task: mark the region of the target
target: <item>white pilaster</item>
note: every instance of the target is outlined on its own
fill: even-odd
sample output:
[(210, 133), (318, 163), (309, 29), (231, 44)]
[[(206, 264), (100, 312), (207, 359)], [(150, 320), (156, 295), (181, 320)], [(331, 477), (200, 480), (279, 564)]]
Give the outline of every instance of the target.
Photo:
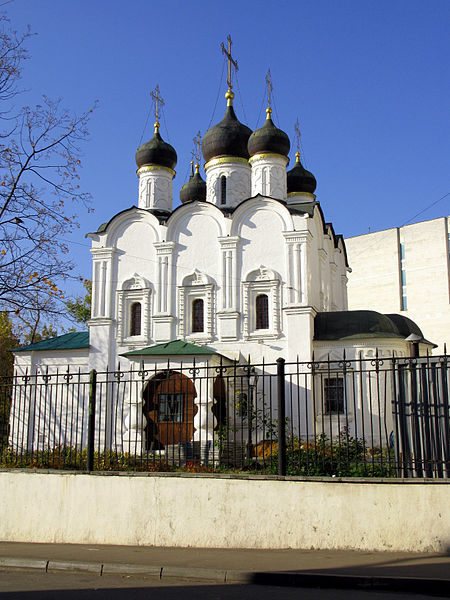
[(112, 305), (111, 301), (112, 295), (112, 283), (113, 259), (116, 249), (114, 248), (93, 248), (91, 251), (93, 258), (92, 304), (92, 318), (112, 318)]
[(155, 342), (171, 341), (173, 325), (175, 320), (173, 314), (174, 291), (173, 278), (173, 258), (175, 242), (158, 242), (154, 244), (158, 261), (157, 276), (157, 298), (155, 304), (156, 313), (153, 317), (154, 331)]
[(309, 304), (310, 300), (310, 295), (308, 275), (308, 256), (310, 244), (312, 237), (308, 231), (303, 232), (286, 232), (283, 234), (286, 240), (288, 272), (288, 304), (292, 306), (296, 306), (300, 305), (304, 306)]
[(237, 272), (237, 249), (240, 238), (237, 236), (229, 237), (219, 237), (222, 259), (222, 289), (221, 310), (217, 314), (219, 326), (219, 336), (221, 340), (230, 340), (237, 339), (238, 333), (239, 314), (237, 311), (237, 293), (238, 289)]

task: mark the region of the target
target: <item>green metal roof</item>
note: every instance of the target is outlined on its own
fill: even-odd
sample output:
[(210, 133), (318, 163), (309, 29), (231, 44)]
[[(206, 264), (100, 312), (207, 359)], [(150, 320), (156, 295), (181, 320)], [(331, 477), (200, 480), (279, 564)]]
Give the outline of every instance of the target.
[(169, 355), (211, 355), (216, 353), (215, 351), (204, 346), (201, 346), (181, 340), (175, 340), (173, 341), (144, 348), (128, 352), (121, 355), (126, 357), (130, 356)]
[(24, 346), (13, 349), (12, 352), (33, 351), (63, 350), (89, 348), (89, 332), (84, 331), (82, 332), (73, 332)]

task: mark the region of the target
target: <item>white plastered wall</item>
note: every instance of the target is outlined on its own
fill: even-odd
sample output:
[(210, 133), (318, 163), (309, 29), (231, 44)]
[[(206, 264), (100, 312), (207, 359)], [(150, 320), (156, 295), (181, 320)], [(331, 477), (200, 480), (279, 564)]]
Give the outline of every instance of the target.
[(242, 480), (209, 476), (105, 476), (62, 473), (55, 474), (4, 472), (0, 473), (0, 510), (4, 517), (0, 522), (0, 539), (7, 541), (46, 543), (120, 544), (178, 547), (340, 549), (374, 551), (443, 552), (447, 550), (450, 538), (450, 512), (448, 500), (449, 483), (437, 482), (432, 483), (384, 481), (380, 482), (298, 481), (268, 481), (254, 477)]

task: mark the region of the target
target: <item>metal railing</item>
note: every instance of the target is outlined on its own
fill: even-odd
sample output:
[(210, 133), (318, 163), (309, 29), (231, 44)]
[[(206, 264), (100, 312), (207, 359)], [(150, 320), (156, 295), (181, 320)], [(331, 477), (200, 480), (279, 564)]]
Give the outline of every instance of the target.
[(83, 373), (67, 367), (63, 372), (48, 367), (32, 372), (17, 370), (14, 377), (0, 379), (0, 466), (91, 470), (123, 470), (246, 471), (271, 474), (309, 476), (410, 477), (449, 478), (450, 472), (449, 366), (448, 356), (419, 358), (375, 357), (371, 359), (349, 360), (344, 355), (342, 359), (286, 363), (281, 357), (276, 363), (238, 364), (222, 357), (213, 363), (169, 361), (138, 369)]

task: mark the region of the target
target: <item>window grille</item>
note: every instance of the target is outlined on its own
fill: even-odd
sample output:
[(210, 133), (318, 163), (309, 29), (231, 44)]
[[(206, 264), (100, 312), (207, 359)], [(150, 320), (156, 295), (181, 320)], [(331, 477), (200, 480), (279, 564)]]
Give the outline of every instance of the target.
[(141, 304), (142, 303), (136, 302), (131, 305), (130, 326), (130, 336), (137, 336), (141, 334), (141, 311), (142, 313)]
[(336, 376), (331, 378), (324, 378), (324, 408), (326, 414), (337, 414), (344, 413), (344, 378)]
[(195, 299), (192, 304), (192, 333), (204, 332), (204, 303), (203, 299)]
[(169, 394), (159, 394), (158, 398), (159, 402), (159, 414), (158, 418), (159, 422), (183, 422), (183, 394), (167, 393)]
[(255, 329), (269, 329), (269, 319), (268, 300), (268, 296), (265, 294), (259, 294), (256, 298), (255, 302), (256, 314), (256, 322)]
[(226, 194), (227, 180), (225, 175), (221, 176), (221, 205), (225, 205), (226, 203)]

